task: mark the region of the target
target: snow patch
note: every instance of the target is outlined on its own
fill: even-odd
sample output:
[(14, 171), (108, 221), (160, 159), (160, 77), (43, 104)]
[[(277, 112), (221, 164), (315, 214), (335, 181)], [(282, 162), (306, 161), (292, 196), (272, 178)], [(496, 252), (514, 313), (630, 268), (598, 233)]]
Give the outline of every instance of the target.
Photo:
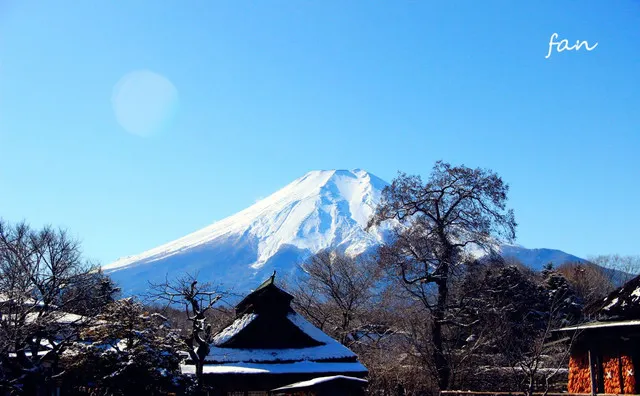
[(608, 305), (603, 308), (604, 310), (608, 310), (612, 308), (612, 307), (616, 305), (619, 300), (617, 297), (613, 299)]
[(634, 302), (638, 300), (639, 297), (640, 299), (640, 287), (638, 287), (632, 291), (630, 295), (636, 297), (633, 300)]

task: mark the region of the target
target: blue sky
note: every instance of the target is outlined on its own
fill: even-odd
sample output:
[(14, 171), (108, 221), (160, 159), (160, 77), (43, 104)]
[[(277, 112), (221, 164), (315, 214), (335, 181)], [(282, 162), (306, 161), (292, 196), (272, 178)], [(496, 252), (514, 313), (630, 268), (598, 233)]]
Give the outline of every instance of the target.
[[(558, 248), (582, 256), (603, 253), (640, 254), (638, 201), (640, 169), (640, 1), (437, 1), (190, 1), (186, 2), (40, 1), (0, 0), (0, 216), (13, 222), (24, 218), (37, 226), (47, 223), (66, 227), (82, 240), (86, 256), (107, 263), (118, 257), (138, 253), (188, 233), (242, 209), (312, 169), (361, 168), (390, 181), (398, 170), (426, 176), (437, 159), (496, 170), (511, 186), (510, 202), (519, 223), (518, 242), (528, 247)], [(550, 35), (556, 31), (561, 39), (599, 43), (594, 50), (555, 52), (546, 60)], [(151, 110), (129, 105), (146, 99), (125, 89), (147, 91)]]

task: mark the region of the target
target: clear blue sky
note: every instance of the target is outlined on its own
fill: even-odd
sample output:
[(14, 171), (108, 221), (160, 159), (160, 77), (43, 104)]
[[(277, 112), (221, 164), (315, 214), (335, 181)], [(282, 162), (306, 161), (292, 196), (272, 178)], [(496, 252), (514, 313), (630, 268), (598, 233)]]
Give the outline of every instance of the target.
[[(495, 169), (511, 186), (510, 202), (519, 223), (518, 242), (528, 247), (558, 248), (582, 256), (603, 253), (640, 254), (640, 191), (640, 1), (390, 1), (386, 2), (277, 0), (257, 1), (38, 1), (0, 0), (0, 216), (11, 221), (25, 219), (37, 226), (47, 223), (66, 227), (82, 240), (86, 255), (105, 264), (118, 257), (139, 252), (184, 235), (246, 207), (313, 169), (361, 168), (390, 181), (398, 170), (426, 175), (436, 160)], [(572, 42), (583, 40), (599, 45), (593, 50), (555, 52), (547, 60), (549, 37), (555, 32)], [(130, 73), (145, 69), (164, 77), (132, 85), (118, 82)], [(118, 85), (133, 89), (120, 98)], [(139, 122), (156, 123), (141, 133)], [(124, 112), (125, 122), (118, 122), (117, 108)], [(172, 114), (154, 114), (157, 108)]]

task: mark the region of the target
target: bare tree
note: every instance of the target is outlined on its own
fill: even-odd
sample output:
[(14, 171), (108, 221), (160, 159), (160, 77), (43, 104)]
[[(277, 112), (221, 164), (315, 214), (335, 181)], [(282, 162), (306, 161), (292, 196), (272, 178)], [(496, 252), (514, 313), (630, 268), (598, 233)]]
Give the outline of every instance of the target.
[(181, 338), (192, 363), (194, 363), (198, 390), (201, 391), (203, 386), (203, 370), (206, 358), (209, 353), (213, 337), (212, 326), (207, 320), (207, 313), (227, 294), (213, 288), (211, 284), (199, 284), (195, 275), (188, 274), (173, 281), (167, 280), (163, 283), (151, 284), (151, 292), (149, 296), (152, 302), (164, 302), (167, 306), (183, 305), (186, 318), (191, 325), (186, 335)]
[[(25, 223), (12, 225), (0, 220), (0, 367), (0, 386), (15, 392), (24, 391), (30, 386), (44, 387), (55, 375), (60, 375), (58, 363), (61, 354), (77, 338), (79, 330), (88, 324), (90, 318), (73, 313), (83, 313), (90, 306), (96, 309), (111, 298), (112, 289), (102, 294), (104, 277), (96, 267), (83, 260), (79, 244), (64, 231), (46, 227), (40, 230), (34, 230)], [(52, 370), (44, 370), (44, 361), (51, 364)]]
[(320, 252), (301, 265), (301, 274), (288, 285), (288, 290), (296, 297), (293, 301), (295, 309), (324, 331), (354, 351), (369, 370), (369, 391), (373, 394), (403, 394), (405, 390), (410, 392), (418, 388), (423, 389), (427, 386), (416, 373), (423, 371), (421, 366), (407, 365), (406, 353), (408, 339), (404, 330), (404, 320), (410, 311), (406, 300), (399, 298), (395, 291), (390, 290), (390, 284), (382, 279), (383, 272), (374, 257), (364, 255), (350, 256), (339, 252), (327, 250)]
[[(411, 295), (422, 302), (432, 315), (430, 326), (433, 345), (433, 360), (440, 389), (448, 389), (450, 380), (450, 368), (443, 346), (443, 326), (455, 320), (447, 315), (450, 275), (466, 261), (466, 248), (478, 247), (489, 251), (493, 249), (497, 238), (512, 240), (515, 236), (516, 224), (512, 210), (506, 209), (508, 187), (497, 174), (488, 170), (467, 168), (463, 166), (456, 167), (437, 161), (427, 182), (423, 183), (419, 176), (409, 176), (402, 173), (382, 192), (382, 200), (368, 226), (374, 226), (390, 220), (396, 221), (400, 225), (395, 228), (395, 241), (391, 244), (383, 246), (380, 250), (381, 261), (397, 275)], [(433, 297), (433, 284), (437, 293)]]
[(600, 255), (587, 258), (589, 262), (597, 265), (605, 269), (605, 273), (609, 276), (610, 281), (617, 287), (625, 283), (640, 273), (640, 255), (629, 255), (610, 254), (606, 255)]
[(607, 271), (607, 269), (592, 263), (564, 263), (557, 267), (556, 271), (562, 274), (572, 285), (577, 293), (583, 300), (585, 305), (588, 306), (604, 299), (615, 288), (614, 283), (614, 271)]
[(566, 325), (564, 309), (566, 295), (558, 294), (552, 300), (542, 327), (536, 332), (533, 338), (524, 344), (512, 345), (510, 337), (506, 339), (509, 362), (514, 372), (514, 376), (523, 378), (523, 390), (526, 396), (533, 396), (535, 391), (539, 391), (540, 385), (544, 394), (549, 392), (553, 381), (567, 366), (571, 348), (577, 336), (577, 332), (572, 333), (569, 337), (554, 339), (554, 330)]
[(346, 345), (358, 340), (360, 333), (365, 329), (362, 327), (372, 324), (365, 316), (373, 310), (378, 291), (376, 287), (380, 279), (380, 270), (375, 260), (364, 256), (352, 257), (333, 251), (321, 251), (309, 259), (302, 267), (302, 275), (292, 291), (295, 297), (294, 302), (297, 309), (324, 330), (329, 332), (342, 343)]

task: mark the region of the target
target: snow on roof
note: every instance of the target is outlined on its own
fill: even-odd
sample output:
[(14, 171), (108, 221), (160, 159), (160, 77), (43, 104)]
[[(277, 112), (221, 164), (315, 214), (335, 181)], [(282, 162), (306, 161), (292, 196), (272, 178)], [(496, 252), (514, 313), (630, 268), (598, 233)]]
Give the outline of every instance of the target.
[[(277, 374), (300, 373), (338, 373), (342, 372), (361, 373), (365, 373), (368, 371), (365, 366), (358, 362), (334, 362), (326, 363), (303, 361), (302, 362), (286, 363), (277, 363), (273, 364), (267, 363), (242, 363), (211, 365), (205, 365), (203, 369), (203, 374)], [(183, 374), (195, 374), (195, 365), (181, 365), (181, 370)]]
[(291, 322), (312, 338), (325, 344), (319, 346), (303, 348), (277, 349), (249, 349), (227, 348), (212, 346), (206, 360), (210, 362), (264, 362), (287, 361), (324, 360), (342, 358), (355, 358), (356, 356), (352, 351), (327, 335), (296, 313), (291, 313), (286, 316)]
[(614, 306), (618, 303), (619, 299), (616, 297), (607, 305), (602, 309), (607, 310), (608, 310)]
[[(37, 351), (37, 356), (44, 356), (51, 352), (51, 350), (45, 350), (41, 351)], [(9, 359), (10, 358), (15, 358), (17, 357), (17, 353), (12, 352), (8, 354)], [(33, 355), (32, 352), (25, 352), (25, 356), (30, 357), (34, 356)]]
[(86, 317), (79, 315), (71, 313), (59, 311), (57, 311), (54, 315), (55, 318), (57, 323), (62, 324), (71, 324), (78, 323), (82, 321), (87, 319)]
[(630, 320), (628, 321), (623, 321), (601, 322), (593, 322), (581, 324), (574, 326), (557, 329), (556, 331), (570, 331), (591, 329), (598, 328), (618, 327), (625, 326), (640, 326), (640, 320)]
[[(32, 324), (41, 321), (44, 323), (55, 323), (63, 325), (75, 324), (79, 324), (88, 318), (83, 316), (71, 313), (60, 311), (50, 311), (48, 312), (29, 312), (24, 317), (25, 324)], [(4, 315), (0, 314), (0, 320), (22, 320), (22, 315), (16, 314), (6, 314)]]
[(291, 349), (241, 349), (212, 347), (210, 352), (206, 359), (209, 362), (260, 362), (293, 361), (316, 360), (324, 360), (340, 358), (348, 358), (355, 357), (354, 353), (336, 342), (335, 344), (325, 345), (307, 348)]
[(245, 314), (238, 318), (229, 326), (228, 326), (215, 335), (212, 341), (213, 345), (219, 345), (224, 343), (236, 335), (255, 319), (257, 316), (257, 314), (249, 313), (251, 314)]
[(310, 380), (294, 383), (289, 385), (274, 389), (271, 391), (278, 391), (291, 389), (304, 388), (310, 387), (318, 384), (333, 381), (338, 379), (342, 379), (355, 382), (359, 382), (365, 384), (369, 382), (364, 379), (360, 378), (341, 375), (332, 376), (318, 377)]
[(35, 299), (26, 296), (22, 293), (17, 292), (15, 293), (9, 293), (11, 294), (4, 293), (0, 293), (0, 303), (4, 303), (17, 301), (24, 305), (35, 305), (42, 306), (45, 304), (41, 301), (36, 301)]
[(321, 330), (316, 327), (299, 314), (295, 313), (291, 313), (287, 315), (288, 319), (301, 330), (316, 341), (326, 343), (324, 344), (337, 343), (337, 341), (332, 338), (325, 333)]
[(71, 313), (60, 311), (53, 311), (46, 313), (28, 313), (26, 316), (26, 322), (29, 323), (35, 322), (39, 319), (44, 317), (47, 322), (54, 322), (60, 324), (71, 324), (78, 323), (87, 318), (83, 316)]
[[(49, 340), (40, 340), (39, 344), (40, 346), (39, 350), (37, 352), (37, 356), (44, 356), (50, 352), (57, 343), (52, 344)], [(17, 353), (14, 351), (8, 354), (9, 358), (13, 358), (17, 357)], [(32, 357), (32, 352), (29, 350), (25, 350), (25, 355), (28, 357)]]
[(593, 304), (586, 309), (596, 314), (599, 319), (618, 320), (633, 320), (640, 319), (640, 276), (637, 276), (630, 280), (621, 287), (613, 291), (605, 298), (601, 302)]

